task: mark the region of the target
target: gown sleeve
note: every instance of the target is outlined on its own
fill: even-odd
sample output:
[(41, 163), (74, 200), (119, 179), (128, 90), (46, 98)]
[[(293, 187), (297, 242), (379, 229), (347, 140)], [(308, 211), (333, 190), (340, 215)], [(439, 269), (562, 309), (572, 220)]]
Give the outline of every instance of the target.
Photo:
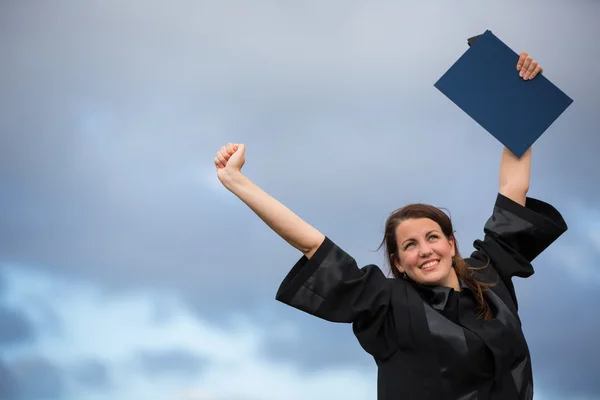
[(548, 203), (527, 196), (525, 207), (499, 193), (491, 215), (484, 227), (484, 239), (475, 241), (474, 245), (476, 252), (471, 256), (480, 260), (489, 261), (500, 277), (509, 288), (514, 298), (514, 291), (511, 279), (516, 276), (523, 278), (530, 277), (534, 272), (531, 262), (546, 249), (568, 229), (561, 213)]
[(276, 299), (285, 304), (327, 321), (352, 324), (354, 333), (362, 347), (377, 359), (388, 358), (396, 349), (395, 331), (391, 309), (391, 279), (386, 278), (381, 270), (376, 265), (369, 265), (359, 269), (355, 260), (327, 237), (312, 257), (308, 259), (304, 256), (298, 261), (284, 279), (277, 292)]

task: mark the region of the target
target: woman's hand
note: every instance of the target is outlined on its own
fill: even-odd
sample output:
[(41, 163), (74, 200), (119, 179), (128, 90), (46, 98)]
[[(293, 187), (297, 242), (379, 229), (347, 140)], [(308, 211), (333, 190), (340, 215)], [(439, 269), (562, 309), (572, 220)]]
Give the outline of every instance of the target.
[(237, 175), (241, 175), (241, 169), (245, 162), (245, 144), (235, 144), (229, 143), (218, 151), (214, 159), (214, 163), (217, 169), (217, 176), (224, 185), (228, 179)]
[(529, 56), (527, 52), (521, 52), (517, 65), (517, 70), (520, 71), (519, 75), (525, 80), (530, 80), (539, 74), (543, 73), (543, 68), (539, 65), (537, 61), (533, 60), (531, 56)]

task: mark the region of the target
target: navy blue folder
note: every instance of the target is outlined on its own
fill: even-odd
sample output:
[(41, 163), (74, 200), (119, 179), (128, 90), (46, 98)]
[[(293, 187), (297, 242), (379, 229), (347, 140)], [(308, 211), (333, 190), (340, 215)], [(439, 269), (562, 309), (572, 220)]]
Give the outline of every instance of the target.
[(476, 40), (468, 50), (464, 53), (434, 85), (439, 90), (519, 158), (550, 126), (567, 108), (574, 101), (542, 74), (538, 74), (533, 80), (523, 80), (515, 67), (520, 56), (488, 30)]

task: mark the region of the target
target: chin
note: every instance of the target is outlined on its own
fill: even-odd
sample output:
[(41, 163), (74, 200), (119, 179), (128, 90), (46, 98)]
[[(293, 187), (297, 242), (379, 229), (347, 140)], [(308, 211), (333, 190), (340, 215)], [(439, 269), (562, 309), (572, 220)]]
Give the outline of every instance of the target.
[(419, 273), (417, 282), (428, 285), (445, 285), (450, 279), (451, 269), (443, 271), (434, 271), (425, 274)]
[(427, 277), (429, 278), (424, 278), (419, 280), (420, 283), (427, 285), (439, 286), (443, 286), (443, 283), (447, 280), (445, 279), (439, 279), (431, 278)]

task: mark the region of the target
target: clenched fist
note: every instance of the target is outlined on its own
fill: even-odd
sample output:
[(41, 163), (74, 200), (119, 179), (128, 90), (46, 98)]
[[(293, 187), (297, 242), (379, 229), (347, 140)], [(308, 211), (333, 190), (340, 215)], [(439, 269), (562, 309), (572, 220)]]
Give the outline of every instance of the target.
[(229, 143), (218, 151), (214, 160), (215, 165), (217, 169), (217, 175), (220, 181), (224, 184), (224, 180), (227, 176), (240, 172), (244, 164), (245, 160), (244, 156), (245, 150), (245, 144), (235, 144)]

